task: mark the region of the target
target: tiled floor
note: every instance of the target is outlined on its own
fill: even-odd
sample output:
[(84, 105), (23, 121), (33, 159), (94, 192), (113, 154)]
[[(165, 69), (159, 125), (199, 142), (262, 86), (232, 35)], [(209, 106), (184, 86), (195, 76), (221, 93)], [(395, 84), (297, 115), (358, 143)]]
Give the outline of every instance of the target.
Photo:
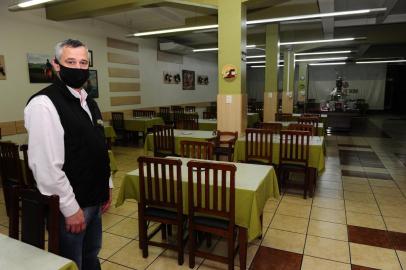
[[(283, 194), (280, 199), (268, 201), (264, 210), (263, 238), (250, 243), (248, 251), (248, 262), (252, 270), (269, 269), (288, 270), (293, 269), (316, 270), (350, 269), (355, 270), (380, 269), (406, 269), (406, 121), (396, 121), (386, 120), (390, 116), (375, 116), (363, 127), (357, 127), (351, 134), (337, 134), (326, 137), (326, 169), (319, 177), (314, 198), (304, 199), (298, 194)], [(178, 267), (175, 253), (164, 249), (150, 247), (148, 259), (142, 258), (138, 245), (137, 206), (134, 201), (127, 201), (122, 207), (110, 209), (103, 217), (103, 248), (100, 254), (103, 270), (146, 269), (188, 269), (188, 258), (186, 253), (184, 266)], [(136, 158), (144, 152), (141, 148), (130, 148), (116, 147), (114, 151), (120, 170), (114, 175), (115, 190), (113, 194), (115, 199), (123, 174), (136, 168)], [(197, 260), (195, 269), (227, 269), (224, 265), (205, 260)], [(0, 204), (0, 233), (7, 233), (7, 219), (5, 215), (4, 202), (1, 191)], [(218, 254), (225, 254), (224, 241), (216, 240), (211, 248)], [(235, 268), (239, 270), (237, 257)]]

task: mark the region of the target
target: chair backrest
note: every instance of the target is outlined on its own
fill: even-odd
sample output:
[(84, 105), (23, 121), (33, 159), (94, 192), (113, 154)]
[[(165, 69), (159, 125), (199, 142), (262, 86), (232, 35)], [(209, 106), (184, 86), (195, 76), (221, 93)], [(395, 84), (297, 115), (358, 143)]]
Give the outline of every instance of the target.
[(122, 112), (113, 112), (111, 113), (112, 117), (112, 124), (113, 128), (117, 131), (118, 130), (124, 130), (124, 113)]
[[(21, 241), (45, 250), (45, 228), (48, 232), (48, 251), (59, 255), (59, 224), (60, 220), (59, 203), (59, 197), (56, 195), (49, 196), (43, 195), (34, 189), (24, 189), (17, 186), (13, 186), (11, 194), (11, 213), (9, 221), (9, 236), (15, 239), (19, 239), (19, 232), (21, 232)], [(21, 230), (20, 227), (20, 218), (21, 220)]]
[(307, 117), (299, 117), (297, 121), (301, 124), (307, 124), (312, 125), (314, 126), (314, 130), (313, 135), (318, 135), (318, 127), (320, 120), (320, 118), (318, 117), (309, 117), (305, 116)]
[(170, 107), (159, 107), (159, 113), (170, 113)]
[(142, 156), (138, 158), (139, 168), (139, 182), (140, 198), (139, 202), (140, 206), (138, 211), (145, 211), (146, 207), (154, 206), (157, 207), (173, 208), (181, 215), (183, 214), (182, 185), (181, 167), (182, 163), (180, 159), (171, 159)]
[(275, 116), (276, 121), (292, 121), (293, 117), (293, 114), (289, 113), (276, 113)]
[(273, 152), (273, 131), (266, 129), (260, 129), (246, 128), (245, 153), (245, 161), (248, 162), (255, 160), (265, 161), (269, 164), (272, 164)]
[(26, 187), (31, 188), (36, 188), (36, 183), (32, 172), (29, 166), (28, 155), (28, 145), (26, 144), (24, 144), (20, 146), (20, 149), (23, 153), (24, 161), (25, 179)]
[(185, 113), (184, 112), (184, 108), (182, 106), (176, 105), (174, 105), (170, 107), (171, 109), (171, 111), (176, 112), (176, 111), (181, 112)]
[(22, 166), (21, 161), (19, 155), (18, 145), (11, 142), (0, 142), (0, 176), (2, 183), (4, 199), (6, 208), (6, 212), (9, 217), (10, 213), (10, 207), (11, 203), (10, 198), (11, 188), (16, 185), (21, 186), (25, 186), (23, 175)]
[(195, 106), (185, 106), (185, 112), (195, 112), (196, 108)]
[(198, 118), (200, 117), (196, 114), (184, 114), (182, 118), (175, 121), (175, 125), (177, 129), (198, 130), (199, 129)]
[(208, 160), (212, 160), (213, 158), (213, 143), (211, 142), (207, 142), (191, 141), (183, 140), (180, 142), (181, 150), (181, 156), (184, 157), (202, 159)]
[(305, 113), (301, 114), (301, 117), (321, 117), (321, 114), (313, 113)]
[(156, 116), (156, 112), (152, 110), (133, 110), (133, 117), (154, 117)]
[(309, 154), (309, 144), (311, 132), (307, 131), (287, 130), (282, 130), (280, 134), (279, 159), (279, 164), (288, 162), (297, 163), (304, 164), (302, 165), (308, 166)]
[(215, 147), (217, 147), (228, 146), (233, 148), (238, 138), (238, 132), (233, 132), (216, 130), (216, 137), (214, 141), (215, 143)]
[(159, 107), (159, 111), (158, 116), (160, 116), (163, 120), (166, 123), (164, 124), (169, 124), (171, 123), (170, 108), (171, 107)]
[(217, 118), (216, 113), (217, 112), (206, 111), (204, 112), (203, 113), (203, 119), (215, 119)]
[(306, 131), (310, 132), (311, 135), (313, 135), (315, 134), (314, 130), (315, 130), (313, 125), (309, 124), (300, 124), (290, 123), (287, 129), (289, 130)]
[(193, 160), (188, 162), (188, 202), (189, 218), (193, 219), (195, 215), (203, 214), (226, 219), (229, 221), (229, 228), (233, 228), (235, 221), (235, 178), (236, 166), (228, 163), (217, 163), (201, 161), (195, 161)]
[(158, 156), (175, 154), (175, 139), (174, 134), (173, 127), (169, 125), (155, 125), (153, 128), (154, 153), (155, 156)]
[(259, 129), (265, 129), (270, 130), (275, 134), (279, 134), (283, 127), (282, 123), (263, 122), (259, 123)]

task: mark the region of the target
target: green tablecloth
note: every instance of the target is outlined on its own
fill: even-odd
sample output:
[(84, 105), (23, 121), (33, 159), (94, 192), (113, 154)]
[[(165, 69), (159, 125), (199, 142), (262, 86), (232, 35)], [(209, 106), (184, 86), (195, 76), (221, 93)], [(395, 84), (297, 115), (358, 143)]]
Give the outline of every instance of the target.
[(247, 113), (247, 127), (249, 128), (253, 128), (255, 125), (255, 123), (260, 122), (259, 114), (257, 113)]
[[(235, 199), (235, 221), (237, 225), (248, 229), (248, 242), (261, 235), (262, 231), (260, 217), (263, 211), (264, 206), (267, 200), (271, 197), (278, 198), (279, 194), (278, 181), (274, 170), (272, 166), (258, 165), (239, 163), (234, 163), (237, 167), (235, 183), (236, 187)], [(121, 185), (116, 203), (117, 207), (123, 204), (126, 199), (139, 199), (139, 171), (137, 170), (127, 173), (124, 178)], [(188, 178), (187, 167), (187, 162), (192, 159), (180, 158), (182, 160), (183, 204), (184, 213), (188, 214), (187, 176)]]
[(210, 131), (217, 130), (217, 120), (215, 119), (199, 119), (199, 130), (203, 130)]
[(112, 173), (114, 173), (118, 171), (117, 164), (115, 157), (112, 151), (110, 149), (108, 152), (110, 160), (110, 169)]
[(155, 125), (164, 125), (164, 120), (160, 117), (155, 117), (151, 118), (145, 117), (141, 117), (139, 118), (125, 119), (124, 121), (125, 129), (129, 131), (136, 131), (140, 132), (147, 133), (147, 130)]
[(117, 136), (115, 131), (113, 127), (109, 125), (108, 125), (104, 126), (105, 137), (106, 136), (107, 138), (111, 138), (113, 142), (114, 140)]
[[(316, 168), (318, 172), (323, 171), (325, 167), (325, 155), (323, 150), (324, 148), (324, 137), (320, 136), (312, 136), (309, 147), (310, 148), (309, 159), (309, 167)], [(234, 161), (241, 161), (245, 160), (245, 137), (240, 137), (237, 141), (235, 145), (234, 154)], [(278, 165), (279, 161), (279, 136), (275, 136), (273, 143), (273, 163)]]
[[(213, 135), (212, 131), (192, 130), (179, 130), (175, 129), (174, 131), (175, 143), (175, 150), (176, 154), (180, 154), (180, 142), (181, 140), (202, 141), (206, 141), (211, 139), (215, 137), (215, 135)], [(145, 141), (144, 146), (144, 151), (147, 155), (149, 151), (152, 152), (154, 151), (153, 134), (148, 134)]]

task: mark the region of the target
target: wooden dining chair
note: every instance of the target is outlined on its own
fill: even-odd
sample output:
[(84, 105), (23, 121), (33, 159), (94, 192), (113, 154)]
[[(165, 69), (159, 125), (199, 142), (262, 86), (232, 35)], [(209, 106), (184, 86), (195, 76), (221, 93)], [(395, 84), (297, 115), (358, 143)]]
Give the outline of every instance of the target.
[[(181, 160), (169, 159), (143, 156), (138, 158), (139, 168), (139, 181), (140, 199), (138, 203), (138, 211), (140, 247), (144, 258), (148, 257), (148, 245), (157, 246), (163, 248), (169, 248), (178, 252), (178, 264), (182, 266), (184, 259), (184, 241), (183, 234), (186, 218), (183, 213), (182, 184), (181, 166), (182, 164)], [(163, 239), (166, 239), (167, 226), (177, 225), (176, 243), (151, 241), (151, 238), (161, 230)], [(154, 231), (148, 234), (148, 222), (156, 222), (160, 224)]]
[(320, 119), (321, 115), (322, 114), (312, 113), (305, 113), (301, 114), (301, 117), (319, 117)]
[(292, 123), (288, 126), (287, 130), (294, 130), (305, 131), (309, 131), (311, 135), (315, 135), (314, 126), (310, 124), (298, 124)]
[(288, 122), (293, 120), (293, 114), (289, 113), (276, 113), (275, 116), (276, 121), (279, 121)]
[(185, 112), (190, 112), (188, 113), (195, 112), (196, 111), (196, 107), (194, 106), (185, 106)]
[(175, 112), (176, 111), (183, 111), (184, 113), (184, 108), (181, 106), (177, 105), (174, 105), (170, 106), (171, 111)]
[(25, 183), (23, 178), (23, 174), (22, 163), (20, 159), (19, 153), (19, 149), (17, 144), (10, 142), (0, 142), (0, 176), (2, 182), (3, 192), (6, 209), (6, 213), (9, 217), (10, 213), (10, 206), (11, 204), (10, 199), (11, 187), (16, 186), (25, 187)]
[(36, 182), (33, 175), (32, 171), (29, 166), (28, 153), (28, 145), (26, 144), (24, 144), (20, 146), (20, 152), (21, 150), (23, 154), (24, 162), (23, 160), (24, 165), (25, 187), (28, 188), (36, 189)]
[(17, 186), (13, 186), (11, 189), (11, 194), (10, 203), (11, 201), (9, 224), (9, 236), (13, 238), (42, 249), (45, 249), (45, 231), (48, 230), (48, 251), (58, 255), (59, 253), (59, 225), (60, 219), (59, 200), (59, 196), (55, 195), (50, 196), (42, 195), (37, 189), (28, 189)]
[(318, 127), (320, 120), (320, 118), (318, 117), (309, 117), (305, 116), (307, 117), (299, 117), (297, 121), (300, 125), (301, 124), (313, 125), (314, 129), (312, 134), (316, 136), (318, 136)]
[(214, 143), (214, 153), (216, 156), (216, 160), (220, 160), (221, 155), (222, 156), (226, 156), (228, 161), (232, 162), (233, 158), (235, 144), (238, 138), (238, 132), (232, 132), (216, 130), (216, 137), (212, 140)]
[(124, 121), (124, 113), (122, 112), (113, 112), (111, 113), (112, 119), (111, 121), (112, 125), (112, 126), (117, 135), (115, 141), (120, 143), (125, 144), (128, 142), (128, 137), (129, 133), (128, 132), (125, 128)]
[(202, 159), (208, 160), (212, 160), (213, 158), (213, 143), (211, 142), (205, 142), (193, 141), (183, 140), (180, 142), (181, 150), (181, 156), (184, 157)]
[(265, 129), (270, 130), (275, 134), (279, 134), (283, 127), (282, 123), (270, 122), (260, 122), (258, 127), (261, 129)]
[(203, 119), (215, 119), (217, 118), (216, 113), (217, 112), (206, 111), (204, 112), (203, 113)]
[(183, 117), (175, 122), (175, 125), (177, 129), (193, 130), (197, 130), (199, 129), (199, 125), (198, 120), (199, 116), (196, 114), (184, 114)]
[(159, 111), (158, 116), (161, 117), (166, 125), (173, 124), (172, 120), (171, 122), (170, 107), (159, 107)]
[(308, 164), (309, 160), (309, 143), (311, 134), (309, 131), (283, 130), (280, 134), (279, 156), (278, 173), (278, 178), (281, 184), (285, 185), (289, 177), (289, 173), (301, 173), (304, 175), (303, 196), (306, 200), (308, 191), (310, 190), (310, 195), (312, 198), (313, 188), (312, 189), (313, 183), (310, 183), (309, 174), (309, 168)]
[(173, 127), (169, 125), (155, 125), (153, 128), (153, 132), (154, 152), (154, 156), (156, 157), (175, 156), (175, 140)]
[(245, 162), (247, 163), (272, 165), (273, 155), (273, 131), (266, 129), (261, 129), (247, 128), (245, 138)]
[[(236, 166), (232, 164), (207, 162), (201, 161), (189, 161), (187, 165), (188, 167), (188, 198), (189, 220), (189, 268), (195, 267), (195, 258), (196, 256), (221, 262), (227, 264), (229, 270), (234, 269), (234, 257), (238, 250), (234, 248), (237, 226), (235, 226), (235, 178)], [(197, 249), (196, 238), (196, 232), (213, 234), (227, 239), (227, 257), (221, 256)]]

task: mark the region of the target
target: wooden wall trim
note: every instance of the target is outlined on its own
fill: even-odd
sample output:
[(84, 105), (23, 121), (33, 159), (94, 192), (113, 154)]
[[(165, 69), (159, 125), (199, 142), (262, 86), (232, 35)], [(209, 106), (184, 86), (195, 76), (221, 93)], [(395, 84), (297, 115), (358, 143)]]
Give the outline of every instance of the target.
[(131, 92), (140, 91), (140, 83), (134, 83), (116, 82), (110, 82), (109, 85), (110, 92)]
[(118, 97), (111, 97), (110, 100), (111, 102), (111, 106), (116, 106), (129, 105), (133, 105), (140, 104), (141, 102), (141, 97), (139, 96), (122, 96)]
[(111, 63), (129, 64), (132, 65), (139, 65), (139, 60), (137, 56), (133, 55), (123, 54), (108, 52), (107, 54), (108, 58), (108, 62)]
[(140, 73), (139, 70), (135, 69), (120, 68), (116, 68), (108, 67), (109, 77), (124, 78), (138, 78), (140, 77)]
[(107, 47), (114, 48), (131, 51), (136, 52), (138, 52), (139, 48), (139, 45), (135, 43), (130, 42), (116, 39), (111, 38), (107, 38)]

